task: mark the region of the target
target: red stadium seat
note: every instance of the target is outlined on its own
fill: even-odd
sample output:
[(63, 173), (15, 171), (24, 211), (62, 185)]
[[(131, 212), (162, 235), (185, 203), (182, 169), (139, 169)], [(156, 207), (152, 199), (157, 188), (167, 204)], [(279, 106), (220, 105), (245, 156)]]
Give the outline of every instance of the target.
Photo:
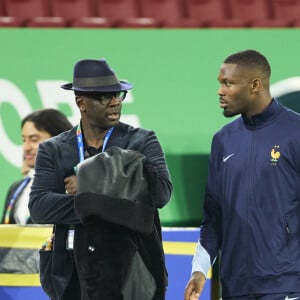
[(120, 19), (116, 24), (117, 27), (126, 28), (158, 28), (162, 26), (161, 22), (160, 21), (153, 18), (148, 18), (139, 17), (135, 18), (128, 18)]
[(95, 10), (96, 8), (96, 16), (100, 17), (104, 17), (109, 19), (112, 21), (117, 21), (125, 19), (141, 17), (138, 6), (136, 0), (97, 0)]
[(97, 17), (97, 13), (95, 9), (96, 8), (95, 3), (91, 0), (50, 0), (50, 6), (53, 16), (61, 17), (67, 20), (68, 26), (73, 27), (96, 28), (105, 28), (114, 26), (112, 22), (106, 18), (101, 17)]
[(96, 0), (96, 8), (97, 16), (106, 18), (112, 22), (118, 27), (129, 28), (147, 28), (160, 27), (161, 25), (159, 21), (153, 18), (145, 18), (141, 15), (137, 0)]
[(222, 22), (224, 20), (228, 19), (229, 17), (225, 2), (222, 0), (184, 0), (185, 5), (187, 13), (187, 17), (191, 19), (197, 20), (201, 22), (202, 26), (210, 26), (210, 23), (214, 21)]
[(146, 18), (153, 18), (159, 20), (165, 28), (169, 25), (173, 27), (177, 25), (182, 26), (186, 18), (186, 14), (183, 8), (183, 6), (180, 0), (139, 0), (139, 6), (141, 10), (141, 15)]
[(259, 28), (283, 28), (290, 27), (292, 26), (291, 22), (290, 22), (286, 20), (282, 20), (276, 19), (277, 20), (271, 19), (273, 20), (252, 20), (250, 23), (250, 27)]
[(299, 28), (300, 26), (300, 18), (292, 22), (291, 26), (294, 27), (295, 27)]
[(100, 17), (84, 17), (82, 18), (78, 18), (72, 22), (71, 22), (70, 26), (72, 27), (85, 28), (108, 28), (115, 27), (115, 23), (111, 21), (106, 18)]
[(25, 25), (27, 27), (34, 27), (45, 28), (43, 27), (50, 28), (55, 28), (68, 27), (68, 23), (67, 20), (61, 17), (33, 17), (28, 20)]
[(249, 26), (254, 27), (285, 27), (289, 24), (282, 20), (276, 20), (272, 19), (272, 13), (270, 4), (269, 0), (226, 0), (228, 4), (230, 18), (234, 20), (238, 20), (242, 21), (247, 22)]
[(93, 8), (91, 0), (49, 0), (50, 4), (50, 8), (52, 13), (52, 16), (58, 17), (62, 17), (70, 21), (72, 21), (76, 19), (76, 18), (89, 17), (95, 16), (93, 12)]
[(0, 0), (0, 18), (2, 16), (6, 16), (4, 6), (4, 4), (2, 0)]
[(250, 27), (250, 23), (246, 21), (242, 20), (234, 19), (223, 19), (221, 20), (212, 20), (208, 23), (207, 27), (214, 28), (237, 28)]
[(271, 3), (273, 14), (275, 19), (288, 21), (292, 26), (292, 23), (300, 18), (300, 0), (273, 0), (269, 3)]
[(4, 7), (6, 11), (6, 15), (9, 16), (16, 17), (24, 19), (28, 19), (30, 18), (39, 16), (40, 17), (46, 16), (50, 16), (49, 8), (46, 0), (3, 0)]
[(21, 24), (18, 26), (26, 26), (30, 23), (32, 27), (61, 27), (65, 25), (65, 21), (64, 23), (63, 20), (57, 20), (56, 18), (52, 19), (50, 9), (46, 0), (3, 0), (4, 6), (7, 16), (12, 17), (12, 21)]
[(0, 27), (18, 27), (23, 26), (24, 22), (21, 20), (14, 17), (8, 16), (6, 14), (5, 7), (4, 9), (4, 4), (2, 0), (0, 0)]
[(265, 0), (226, 0), (228, 4), (230, 18), (236, 19), (249, 20), (257, 19), (260, 20), (267, 19), (271, 19), (271, 13), (270, 8), (267, 1)]
[(20, 27), (25, 26), (25, 20), (20, 19), (18, 18), (6, 16), (0, 16), (0, 27)]

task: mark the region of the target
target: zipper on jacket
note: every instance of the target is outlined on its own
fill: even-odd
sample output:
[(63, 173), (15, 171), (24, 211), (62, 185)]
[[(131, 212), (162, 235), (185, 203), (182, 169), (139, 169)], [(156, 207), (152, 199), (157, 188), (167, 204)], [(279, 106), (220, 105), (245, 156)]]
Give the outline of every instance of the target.
[(291, 237), (290, 230), (287, 218), (285, 216), (285, 222), (286, 230), (287, 238), (286, 236), (287, 242), (286, 240), (287, 246), (287, 251), (286, 249), (288, 257), (290, 257), (290, 253)]
[(285, 221), (286, 225), (285, 223), (286, 227), (287, 239), (288, 244), (289, 244), (290, 238), (290, 231), (288, 222), (286, 218), (285, 217)]
[[(249, 165), (249, 178), (247, 196), (247, 213), (246, 211), (247, 217), (247, 224), (249, 224), (249, 209), (252, 196), (251, 190), (252, 182), (252, 177), (254, 162), (253, 164), (252, 160), (254, 149), (253, 142), (254, 144), (254, 131), (251, 131), (251, 138), (250, 149), (249, 162), (248, 167)], [(248, 230), (247, 237), (247, 247), (246, 251), (247, 255), (246, 256), (246, 261), (248, 273), (248, 288), (249, 294), (253, 294), (252, 288), (251, 281), (250, 283), (251, 273), (252, 273), (250, 269), (250, 252), (251, 254), (250, 247), (250, 232), (249, 225), (247, 225), (247, 232)]]
[(289, 226), (287, 220), (286, 221), (286, 230), (289, 238), (290, 233)]

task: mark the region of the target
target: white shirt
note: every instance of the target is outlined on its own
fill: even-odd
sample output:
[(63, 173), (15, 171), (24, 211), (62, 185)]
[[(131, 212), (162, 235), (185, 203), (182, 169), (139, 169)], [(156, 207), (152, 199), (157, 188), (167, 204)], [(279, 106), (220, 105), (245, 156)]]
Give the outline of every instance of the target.
[(192, 273), (197, 271), (202, 272), (206, 277), (211, 267), (211, 265), (210, 256), (206, 250), (201, 244), (199, 240), (198, 241), (195, 251), (195, 254), (193, 258), (192, 267)]
[(31, 190), (32, 181), (34, 173), (34, 169), (33, 169), (28, 172), (27, 176), (31, 178), (29, 182), (23, 190), (16, 201), (14, 213), (14, 218), (17, 224), (24, 225), (26, 225), (29, 217), (30, 216), (28, 207), (30, 190)]

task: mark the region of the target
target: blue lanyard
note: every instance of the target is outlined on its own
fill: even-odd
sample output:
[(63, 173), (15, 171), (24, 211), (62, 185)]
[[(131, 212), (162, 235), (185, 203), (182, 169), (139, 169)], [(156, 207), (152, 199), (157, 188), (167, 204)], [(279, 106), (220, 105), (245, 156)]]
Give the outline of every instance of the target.
[(7, 224), (9, 224), (10, 218), (12, 211), (12, 209), (16, 201), (16, 200), (21, 193), (27, 185), (31, 179), (28, 175), (27, 177), (25, 177), (14, 193), (11, 199), (10, 199), (8, 207), (6, 212), (5, 217), (4, 223)]
[[(83, 138), (80, 124), (78, 124), (76, 133), (77, 135), (77, 141), (79, 157), (80, 162), (84, 160), (84, 151)], [(108, 141), (113, 131), (114, 127), (113, 127), (109, 129), (104, 138), (102, 149), (102, 152), (104, 152), (106, 148)]]

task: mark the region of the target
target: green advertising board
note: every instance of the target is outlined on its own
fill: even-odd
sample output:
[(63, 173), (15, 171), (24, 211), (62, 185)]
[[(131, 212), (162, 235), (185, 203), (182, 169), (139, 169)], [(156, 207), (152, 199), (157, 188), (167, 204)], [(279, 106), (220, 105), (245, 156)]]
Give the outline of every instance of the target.
[(299, 76), (300, 29), (184, 29), (180, 30), (164, 29), (43, 29), (6, 29), (0, 29), (1, 46), (0, 67), (0, 161), (1, 170), (0, 191), (0, 214), (9, 184), (21, 178), (20, 169), (22, 157), (20, 122), (23, 117), (33, 110), (45, 107), (58, 108), (66, 114), (74, 125), (79, 122), (79, 113), (75, 105), (72, 93), (59, 89), (61, 84), (72, 81), (73, 66), (76, 61), (86, 58), (96, 59), (105, 57), (120, 78), (131, 82), (134, 86), (123, 106), (123, 121), (154, 130), (157, 134), (166, 154), (174, 186), (174, 191), (170, 204), (161, 210), (161, 218), (165, 226), (198, 226), (202, 216), (202, 200), (207, 174), (207, 159), (209, 154), (211, 138), (216, 131), (229, 120), (224, 118), (218, 106), (218, 85), (217, 78), (219, 67), (225, 57), (233, 52), (249, 48), (261, 51), (269, 58), (272, 68), (272, 83), (291, 77)]

